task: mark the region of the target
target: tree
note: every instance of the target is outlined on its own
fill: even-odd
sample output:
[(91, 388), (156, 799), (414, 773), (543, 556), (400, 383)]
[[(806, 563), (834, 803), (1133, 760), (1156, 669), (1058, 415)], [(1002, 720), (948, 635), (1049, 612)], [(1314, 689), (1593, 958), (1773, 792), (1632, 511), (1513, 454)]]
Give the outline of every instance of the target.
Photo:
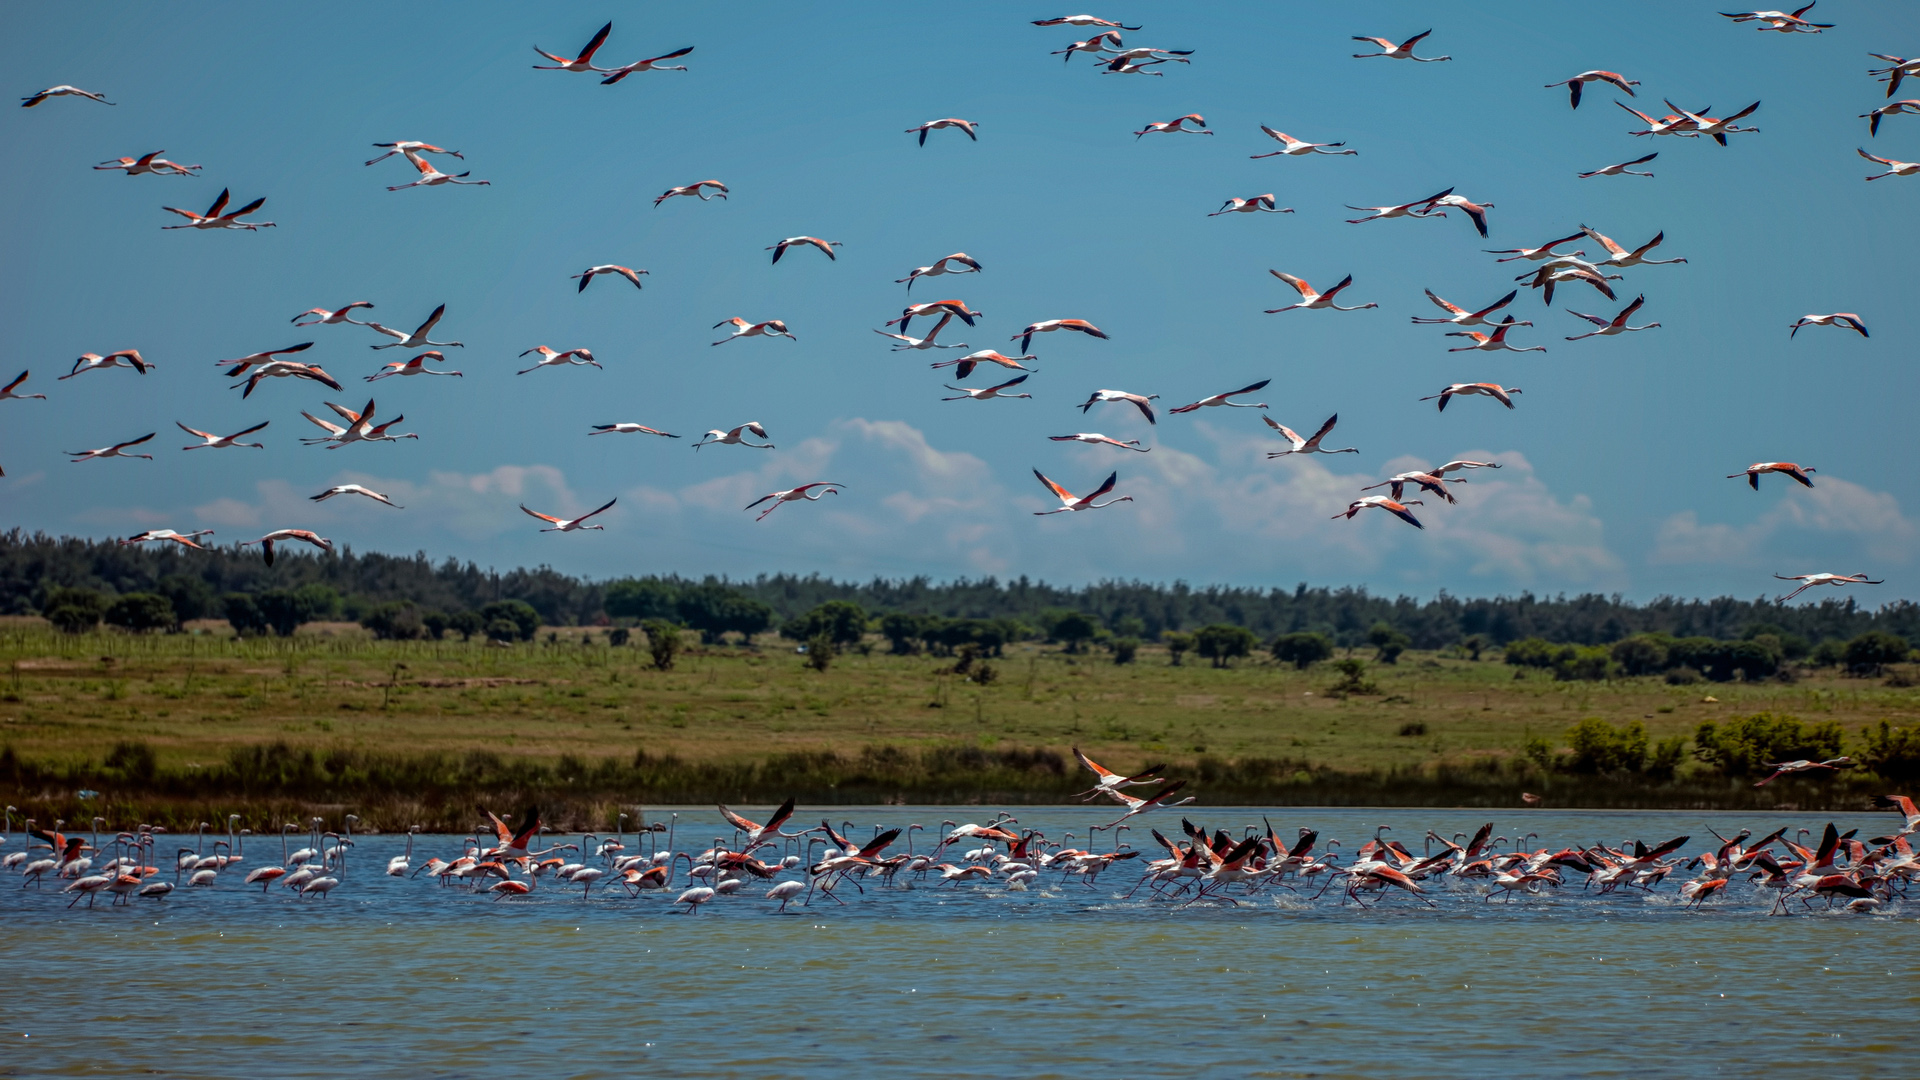
[(417, 608), (409, 601), (392, 601), (376, 606), (359, 620), (361, 626), (372, 632), (377, 639), (394, 640), (413, 640), (427, 635), (427, 627)]
[(1276, 661), (1293, 664), (1297, 670), (1305, 670), (1314, 663), (1326, 660), (1333, 656), (1334, 642), (1324, 634), (1316, 632), (1296, 632), (1279, 636), (1271, 643), (1270, 650)]
[(1398, 657), (1411, 643), (1411, 638), (1384, 620), (1373, 624), (1368, 633), (1368, 642), (1377, 648), (1376, 661), (1390, 665), (1397, 664)]
[(700, 633), (705, 644), (718, 644), (727, 632), (739, 632), (747, 639), (767, 629), (772, 624), (773, 612), (772, 607), (713, 580), (701, 585), (681, 590), (676, 606), (681, 622)]
[(214, 590), (202, 577), (192, 575), (174, 574), (160, 578), (152, 590), (170, 601), (176, 620), (176, 627), (182, 622), (223, 615), (224, 611)]
[(827, 671), (836, 654), (834, 638), (828, 633), (823, 631), (812, 636), (807, 643), (807, 665), (817, 672), (823, 673)]
[(266, 633), (267, 625), (254, 598), (246, 593), (229, 593), (222, 600), (222, 610), (238, 636), (244, 636), (250, 633)]
[(1770, 763), (1802, 759), (1821, 760), (1840, 755), (1844, 735), (1837, 722), (1828, 721), (1807, 725), (1796, 717), (1768, 711), (1730, 720), (1723, 724), (1704, 722), (1699, 725), (1694, 736), (1694, 755), (1729, 777), (1745, 777), (1760, 772)]
[(895, 655), (909, 655), (919, 650), (919, 639), (924, 639), (933, 617), (899, 612), (890, 612), (881, 617), (879, 630), (889, 642), (891, 653)]
[(866, 612), (857, 604), (842, 600), (825, 602), (804, 614), (789, 620), (781, 629), (781, 636), (797, 640), (809, 640), (824, 633), (835, 646), (849, 646), (858, 644), (865, 631), (867, 620)]
[(649, 654), (657, 670), (670, 670), (681, 647), (681, 635), (677, 626), (663, 618), (648, 619), (640, 625), (647, 637)]
[(1112, 619), (1110, 625), (1114, 634), (1119, 637), (1141, 638), (1146, 635), (1147, 626), (1145, 621), (1137, 616), (1128, 615)]
[(332, 613), (338, 602), (338, 595), (325, 585), (311, 584), (292, 590), (267, 590), (253, 598), (259, 622), (280, 637), (292, 636), (299, 626)]
[(1920, 727), (1893, 727), (1887, 719), (1882, 719), (1877, 728), (1870, 726), (1863, 730), (1864, 747), (1862, 753), (1862, 763), (1880, 776), (1896, 783), (1907, 784), (1920, 779)]
[(1568, 741), (1573, 753), (1568, 765), (1573, 771), (1586, 773), (1641, 772), (1647, 760), (1651, 740), (1643, 721), (1635, 720), (1618, 729), (1603, 719), (1590, 716), (1569, 729)]
[(57, 587), (49, 590), (42, 606), (42, 615), (59, 630), (72, 634), (86, 633), (98, 625), (107, 608), (107, 600), (103, 594), (89, 589)]
[[(483, 606), (478, 613), (487, 626), (488, 636), (493, 640), (518, 640), (532, 641), (537, 635), (541, 622), (540, 613), (531, 605), (518, 599), (494, 601)], [(514, 633), (509, 638), (503, 639), (494, 631), (494, 624), (504, 620), (514, 625)]]
[(1067, 653), (1078, 653), (1085, 642), (1093, 638), (1100, 628), (1092, 617), (1077, 611), (1057, 611), (1052, 613), (1052, 617), (1047, 627), (1049, 637), (1065, 643)]
[(451, 625), (451, 619), (446, 613), (439, 611), (427, 611), (420, 616), (420, 621), (428, 636), (434, 640), (442, 640), (445, 634)]
[(1665, 670), (1669, 665), (1667, 642), (1663, 635), (1638, 634), (1614, 642), (1610, 650), (1612, 658), (1626, 675), (1633, 676), (1653, 675)]
[(678, 589), (656, 578), (627, 578), (608, 583), (604, 593), (603, 608), (608, 616), (618, 619), (631, 619), (641, 622), (652, 619), (671, 619), (677, 615)]
[(455, 613), (448, 617), (447, 624), (449, 629), (461, 634), (463, 641), (470, 641), (475, 634), (483, 633), (488, 622), (479, 612), (472, 610), (464, 610)]
[(1257, 639), (1252, 632), (1242, 627), (1221, 623), (1200, 627), (1193, 635), (1195, 651), (1201, 656), (1210, 659), (1214, 668), (1227, 668), (1232, 658), (1249, 656), (1257, 643)]
[[(521, 636), (520, 625), (510, 618), (500, 617), (492, 620), (486, 624), (486, 633), (489, 641), (509, 644)], [(531, 636), (526, 639), (531, 641)]]
[(1849, 670), (1857, 674), (1879, 674), (1886, 665), (1906, 661), (1912, 650), (1904, 637), (1883, 631), (1869, 631), (1848, 641), (1843, 652), (1843, 661)]
[(1460, 647), (1468, 651), (1470, 660), (1477, 663), (1481, 658), (1481, 654), (1490, 644), (1483, 634), (1470, 634), (1459, 643)]
[(166, 597), (156, 593), (123, 593), (106, 609), (105, 618), (109, 624), (134, 632), (143, 632), (174, 627), (178, 621), (171, 603)]
[(1114, 638), (1111, 644), (1111, 648), (1115, 665), (1121, 665), (1134, 663), (1140, 643), (1138, 637), (1126, 636)]
[(1170, 655), (1170, 666), (1181, 666), (1183, 655), (1194, 648), (1195, 639), (1193, 634), (1174, 631), (1164, 631), (1162, 636)]

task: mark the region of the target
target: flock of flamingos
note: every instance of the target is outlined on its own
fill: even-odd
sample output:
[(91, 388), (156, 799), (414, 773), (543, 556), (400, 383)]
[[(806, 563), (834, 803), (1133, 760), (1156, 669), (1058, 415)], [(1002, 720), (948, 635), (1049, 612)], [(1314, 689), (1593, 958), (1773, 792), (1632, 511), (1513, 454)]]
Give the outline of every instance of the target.
[[(1687, 261), (1651, 257), (1665, 233), (1630, 247), (1584, 224), (1546, 243), (1489, 252), (1530, 266), (1515, 278), (1551, 304), (1557, 287), (1587, 291), (1619, 306), (1594, 314), (1567, 309), (1589, 327), (1568, 342), (1654, 330), (1660, 323), (1632, 324), (1648, 297), (1615, 292), (1626, 271)], [(994, 373), (989, 385), (947, 385), (951, 401), (1025, 398), (1033, 337), (1056, 333), (1104, 341), (1109, 335), (1087, 318), (1063, 317), (1035, 320), (1014, 334), (1018, 356), (986, 348), (932, 364), (962, 382), (978, 371)], [(459, 341), (434, 341), (444, 303), (409, 331), (353, 316), (373, 303), (357, 301), (334, 308), (316, 307), (294, 318), (297, 327), (362, 327), (385, 339), (371, 347), (415, 353), (362, 377), (369, 383), (395, 377), (462, 375), (439, 367)], [(1175, 66), (1195, 63), (1191, 50), (1130, 46), (1124, 36), (1142, 29), (1085, 14), (1034, 21), (1037, 27), (1071, 27), (1091, 35), (1056, 52), (1068, 63), (1087, 57), (1105, 74), (1163, 77)], [(1515, 345), (1509, 335), (1534, 324), (1505, 311), (1520, 294), (1518, 287), (1491, 303), (1469, 309), (1427, 292), (1440, 315), (1412, 319), (1463, 340), (1455, 352), (1545, 352), (1545, 345)], [(1372, 486), (1388, 494), (1358, 494), (1335, 519), (1377, 509), (1423, 529), (1407, 491), (1453, 505), (1452, 486), (1497, 462), (1457, 460), (1398, 474)], [(982, 315), (960, 298), (909, 302), (881, 333), (901, 352), (970, 348), (940, 339), (956, 322), (973, 329)], [(1670, 112), (1657, 116), (1614, 99), (1638, 124), (1633, 136), (1727, 143), (1729, 137), (1759, 131), (1741, 122), (1759, 110), (1760, 102), (1718, 118), (1664, 101)], [(394, 429), (404, 417), (383, 418), (370, 398), (359, 410), (328, 400), (323, 414), (301, 413), (322, 433), (303, 442), (333, 448), (418, 438)], [(219, 362), (247, 398), (269, 379), (295, 379), (341, 392), (343, 384), (319, 365), (292, 358), (314, 344), (310, 341)], [(613, 28), (608, 22), (571, 59), (538, 49), (541, 70), (590, 75), (612, 85), (639, 73), (688, 70), (668, 62), (690, 55), (692, 47), (609, 67), (595, 63)], [(1469, 199), (1450, 188), (1412, 201), (1365, 207), (1353, 223), (1462, 216), (1482, 238), (1489, 236), (1491, 201)], [(374, 143), (383, 152), (368, 167), (397, 155), (419, 175), (388, 190), (490, 183), (433, 163), (465, 158), (460, 152), (416, 139)], [(167, 229), (255, 231), (275, 224), (254, 219), (265, 197), (232, 209), (224, 189), (204, 211), (165, 206), (182, 220)], [(1342, 305), (1352, 274), (1322, 291), (1297, 273), (1270, 272), (1299, 299), (1267, 312), (1347, 312), (1379, 306), (1375, 302)], [(1035, 477), (1061, 505), (1038, 514), (1082, 512), (1132, 500), (1116, 492), (1118, 471), (1078, 494), (1036, 469)], [(1809, 21), (1810, 4), (1798, 10), (1722, 13), (1735, 23), (1784, 34), (1816, 35), (1832, 25)], [(1640, 82), (1613, 71), (1592, 69), (1545, 85), (1566, 89), (1576, 110), (1590, 87), (1641, 100)], [(1287, 444), (1268, 457), (1359, 452), (1322, 445), (1338, 421), (1336, 413), (1306, 437), (1262, 413), (1262, 419)], [(137, 176), (197, 177), (203, 166), (177, 163), (154, 152), (103, 162), (94, 168)], [(1428, 397), (1443, 411), (1456, 399), (1483, 398), (1512, 410), (1521, 389), (1496, 382), (1451, 383)], [(135, 349), (81, 356), (62, 379), (116, 370), (145, 375), (156, 367)], [(1084, 414), (1118, 405), (1157, 425), (1156, 394), (1102, 387), (1078, 406)], [(1311, 142), (1263, 125), (1261, 130), (1279, 147), (1252, 158), (1355, 155), (1343, 142)], [(982, 262), (960, 251), (912, 269), (900, 282), (910, 293), (917, 282), (983, 272)], [(1420, 63), (1449, 62), (1449, 56), (1418, 56), (1429, 31), (1404, 39), (1355, 37), (1378, 50), (1352, 55)], [(537, 359), (518, 373), (601, 365), (587, 347), (557, 350), (541, 345), (522, 353)], [(731, 329), (715, 346), (753, 338), (797, 338), (785, 320), (731, 318), (715, 325)], [(753, 422), (709, 431), (695, 446), (774, 448), (763, 425)], [(785, 257), (837, 259), (838, 241), (800, 234), (768, 246), (775, 264)], [(764, 495), (746, 508), (765, 506), (757, 521), (789, 502), (817, 501), (845, 486), (823, 480)], [(982, 122), (947, 116), (905, 129), (923, 146), (931, 135), (980, 140)], [(1269, 385), (1262, 380), (1167, 410), (1178, 415), (1215, 407), (1266, 409), (1265, 403), (1233, 400)], [(722, 180), (708, 179), (669, 188), (653, 202), (726, 200), (730, 191)], [(153, 457), (136, 449), (157, 437), (150, 433), (70, 455), (74, 462)], [(297, 541), (330, 551), (333, 542), (309, 529), (283, 528), (253, 540), (271, 564), (276, 545)], [(646, 271), (608, 262), (574, 274), (578, 291), (603, 278), (641, 288)], [(259, 447), (239, 440), (269, 425), (265, 422), (228, 435), (177, 424), (195, 441), (184, 449)], [(1214, 134), (1199, 113), (1146, 124), (1134, 137)], [(554, 533), (604, 528), (591, 520), (614, 505), (613, 499), (571, 519), (520, 507)], [(1294, 212), (1264, 193), (1230, 198), (1211, 216)], [(1920, 60), (1874, 54), (1886, 64), (1869, 72), (1886, 83), (1889, 100), (1908, 76), (1920, 75)], [(1790, 462), (1759, 462), (1735, 474), (1757, 485), (1762, 474), (1779, 474), (1810, 487), (1813, 469)], [(1789, 328), (1830, 327), (1868, 336), (1866, 322), (1855, 312), (1804, 315)], [(1864, 574), (1812, 573), (1778, 577), (1801, 583), (1793, 594), (1816, 585), (1879, 584)], [(71, 97), (113, 105), (98, 93), (63, 84), (27, 96), (28, 108)], [(1048, 438), (1150, 453), (1149, 447), (1098, 432), (1077, 432)], [(1865, 114), (1871, 138), (1886, 118), (1920, 111), (1920, 99), (1893, 100)], [(154, 529), (124, 542), (169, 541), (192, 547), (212, 530)], [(1578, 174), (1586, 178), (1654, 175), (1631, 167), (1654, 161), (1657, 152)], [(635, 421), (594, 426), (592, 433), (681, 437)], [(1871, 155), (1860, 154), (1886, 168), (1867, 180), (1920, 173), (1920, 164)], [(383, 493), (345, 483), (313, 495), (314, 500), (354, 494), (395, 506)], [(25, 372), (0, 391), (0, 400), (40, 397), (21, 393)]]

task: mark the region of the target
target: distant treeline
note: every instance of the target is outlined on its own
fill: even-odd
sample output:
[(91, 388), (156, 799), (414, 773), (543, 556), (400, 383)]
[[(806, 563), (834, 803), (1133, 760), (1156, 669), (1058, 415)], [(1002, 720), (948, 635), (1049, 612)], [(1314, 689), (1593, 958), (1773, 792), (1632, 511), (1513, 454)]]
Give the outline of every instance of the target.
[(1524, 638), (1588, 646), (1606, 644), (1640, 633), (1730, 640), (1752, 635), (1755, 627), (1817, 643), (1881, 630), (1920, 642), (1920, 605), (1901, 600), (1875, 609), (1860, 608), (1851, 596), (1791, 607), (1768, 600), (1661, 598), (1642, 604), (1604, 595), (1462, 599), (1443, 593), (1430, 600), (1370, 595), (1363, 587), (1270, 589), (1111, 581), (1075, 588), (991, 577), (935, 583), (925, 577), (853, 583), (783, 574), (736, 581), (652, 576), (593, 582), (544, 568), (497, 571), (450, 559), (435, 564), (423, 551), (409, 557), (342, 550), (331, 555), (279, 551), (275, 566), (266, 567), (256, 551), (227, 547), (197, 553), (172, 544), (150, 547), (15, 531), (0, 534), (0, 614), (39, 614), (58, 589), (86, 589), (113, 596), (148, 592), (169, 597), (176, 618), (225, 617), (230, 594), (283, 595), (320, 585), (338, 598), (338, 615), (357, 620), (393, 603), (449, 616), (515, 601), (525, 603), (549, 625), (577, 625), (673, 614), (675, 597), (699, 597), (702, 609), (723, 610), (731, 597), (739, 624), (780, 625), (833, 600), (857, 603), (870, 617), (896, 613), (1049, 626), (1064, 611), (1081, 611), (1107, 628), (1148, 638), (1219, 623), (1246, 627), (1263, 640), (1300, 630), (1325, 633), (1341, 646), (1365, 645), (1377, 624), (1387, 623), (1421, 649), (1443, 648), (1476, 635), (1493, 646)]

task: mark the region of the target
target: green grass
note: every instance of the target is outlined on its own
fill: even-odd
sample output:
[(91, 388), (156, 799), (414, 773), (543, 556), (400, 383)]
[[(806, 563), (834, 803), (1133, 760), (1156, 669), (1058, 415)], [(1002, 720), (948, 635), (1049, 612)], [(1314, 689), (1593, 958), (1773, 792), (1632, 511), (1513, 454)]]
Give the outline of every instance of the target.
[(1131, 666), (1023, 642), (991, 662), (999, 677), (984, 687), (951, 673), (952, 658), (844, 654), (825, 674), (806, 669), (788, 642), (689, 650), (671, 672), (653, 671), (644, 649), (581, 643), (579, 629), (509, 648), (447, 642), (376, 642), (351, 625), (311, 626), (292, 639), (235, 639), (228, 635), (59, 635), (29, 619), (0, 622), (0, 793), (43, 819), (105, 813), (168, 824), (228, 810), (269, 817), (291, 807), (351, 803), (372, 824), (468, 822), (474, 800), (502, 806), (538, 799), (556, 819), (595, 821), (632, 804), (776, 800), (791, 792), (813, 802), (1051, 802), (1085, 786), (1066, 750), (1075, 745), (1120, 770), (1164, 762), (1205, 802), (1516, 805), (1521, 789), (1546, 794), (1553, 806), (1856, 806), (1885, 783), (1857, 772), (1831, 782), (1784, 781), (1760, 790), (1691, 768), (1667, 783), (1541, 773), (1520, 754), (1530, 737), (1556, 743), (1582, 717), (1644, 722), (1655, 738), (1689, 734), (1700, 721), (1771, 710), (1842, 723), (1851, 738), (1868, 722), (1914, 723), (1920, 692), (1824, 672), (1797, 682), (1671, 687), (1656, 679), (1560, 684), (1544, 673), (1418, 652), (1367, 672), (1378, 694), (1330, 695), (1336, 673), (1243, 660), (1223, 671), (1193, 658), (1174, 668), (1163, 650), (1144, 648)]

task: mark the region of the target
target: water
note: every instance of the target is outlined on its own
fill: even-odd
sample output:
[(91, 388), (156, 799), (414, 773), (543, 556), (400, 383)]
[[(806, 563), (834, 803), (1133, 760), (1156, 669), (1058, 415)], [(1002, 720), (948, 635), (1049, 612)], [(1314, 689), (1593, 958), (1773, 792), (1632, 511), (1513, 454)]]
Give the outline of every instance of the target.
[[(681, 916), (668, 895), (548, 889), (504, 901), (381, 872), (405, 837), (360, 837), (342, 886), (326, 901), (241, 887), (242, 875), (280, 855), (277, 840), (257, 837), (214, 889), (180, 889), (164, 903), (68, 908), (56, 891), (0, 886), (7, 1002), (0, 1076), (145, 1074), (183, 1077), (770, 1076), (1418, 1076), (1911, 1075), (1910, 1024), (1920, 1013), (1920, 901), (1893, 903), (1885, 913), (1767, 915), (1771, 899), (1743, 886), (1700, 912), (1683, 911), (1675, 875), (1653, 895), (1561, 892), (1487, 904), (1471, 886), (1436, 885), (1437, 910), (1391, 894), (1371, 910), (1279, 892), (1236, 907), (1121, 899), (1138, 874), (1124, 862), (1091, 889), (1050, 876), (1025, 893), (994, 883), (854, 891), (777, 917), (761, 886)], [(1540, 832), (1531, 847), (1693, 835), (1687, 854), (1715, 845), (1708, 829), (1823, 827), (1827, 819), (1688, 813), (1532, 812), (1495, 817), (1496, 833)], [(1485, 811), (1285, 809), (1267, 812), (1283, 838), (1304, 824), (1354, 847), (1384, 822), (1413, 850), (1422, 831), (1473, 831)], [(871, 836), (871, 824), (988, 820), (979, 808), (838, 808), (827, 815)], [(1020, 823), (1057, 836), (1112, 817), (1113, 811), (1023, 808)], [(699, 850), (723, 830), (711, 810), (680, 815), (677, 847)], [(1261, 811), (1187, 807), (1195, 820), (1236, 834)], [(1834, 819), (1868, 838), (1898, 827), (1894, 816), (1858, 814)], [(458, 838), (419, 837), (414, 862), (458, 853)], [(1177, 809), (1135, 821), (1177, 830)], [(1151, 845), (1142, 826), (1121, 839)]]

